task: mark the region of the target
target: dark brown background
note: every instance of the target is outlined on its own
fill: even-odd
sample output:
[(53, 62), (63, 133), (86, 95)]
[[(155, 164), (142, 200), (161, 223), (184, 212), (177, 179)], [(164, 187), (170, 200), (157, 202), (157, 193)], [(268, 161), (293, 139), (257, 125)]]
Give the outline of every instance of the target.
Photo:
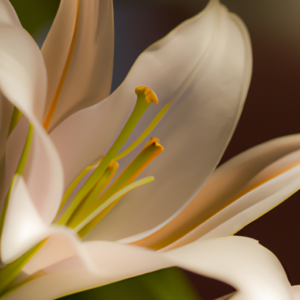
[[(298, 132), (300, 128), (300, 101), (299, 97), (300, 61), (300, 26), (299, 22), (300, 4), (298, 0), (224, 0), (223, 3), (242, 17), (249, 29), (253, 45), (254, 66), (253, 77), (245, 107), (242, 116), (232, 140), (223, 158), (222, 162), (253, 146), (273, 138)], [(207, 1), (185, 0), (146, 0), (142, 1), (126, 0), (115, 0), (116, 40), (115, 72), (113, 88), (117, 87), (124, 77), (138, 54), (154, 41), (161, 37), (186, 18), (195, 14), (203, 8)], [(257, 239), (263, 245), (275, 253), (282, 263), (292, 284), (300, 284), (300, 223), (300, 193), (297, 193), (278, 207), (242, 230), (237, 234)], [(187, 273), (204, 300), (211, 300), (233, 290), (232, 288), (216, 281), (192, 274)]]

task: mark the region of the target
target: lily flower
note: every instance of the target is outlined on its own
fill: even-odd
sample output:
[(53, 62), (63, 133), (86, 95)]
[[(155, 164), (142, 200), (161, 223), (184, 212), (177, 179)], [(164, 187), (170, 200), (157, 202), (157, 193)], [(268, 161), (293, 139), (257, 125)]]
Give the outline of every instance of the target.
[[(258, 146), (238, 156), (215, 170), (238, 121), (248, 89), (252, 68), (251, 46), (247, 30), (241, 20), (216, 0), (211, 0), (203, 12), (182, 24), (163, 39), (142, 52), (121, 86), (109, 96), (112, 70), (113, 25), (111, 0), (62, 0), (56, 18), (41, 52), (20, 23), (14, 10), (8, 0), (0, 0), (0, 103), (1, 107), (0, 156), (2, 199), (3, 207), (0, 220), (1, 238), (1, 260), (5, 265), (0, 271), (0, 287), (1, 299), (51, 299), (171, 266), (177, 266), (227, 282), (238, 289), (237, 299), (292, 299), (292, 292), (282, 267), (274, 255), (251, 239), (229, 236), (282, 201), (298, 189), (300, 135), (285, 137)], [(154, 137), (144, 146), (144, 140), (150, 135), (159, 137), (165, 150)], [(120, 166), (117, 179), (112, 179)], [(134, 181), (143, 172), (144, 178)]]

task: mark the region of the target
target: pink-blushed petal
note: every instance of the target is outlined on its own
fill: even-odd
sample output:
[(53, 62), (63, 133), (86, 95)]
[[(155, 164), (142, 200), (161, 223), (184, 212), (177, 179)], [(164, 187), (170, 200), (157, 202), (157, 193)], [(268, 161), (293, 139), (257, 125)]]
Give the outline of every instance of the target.
[[(293, 300), (296, 300), (300, 299), (300, 286), (292, 286)], [(234, 299), (234, 297), (236, 293), (233, 293), (226, 295), (217, 299), (214, 300), (223, 300), (236, 299), (235, 297)], [(243, 298), (239, 298), (237, 299), (243, 300), (245, 299)]]
[(4, 178), (5, 180), (5, 160), (6, 144), (9, 128), (11, 118), (13, 110), (13, 106), (4, 96), (0, 94), (0, 202), (1, 204), (1, 200), (5, 183)]
[[(51, 136), (62, 158), (67, 184), (82, 169), (106, 151), (125, 121), (135, 102), (134, 90), (137, 85), (147, 85), (157, 93), (160, 103), (157, 107), (152, 107), (143, 120), (137, 131), (141, 131), (163, 105), (171, 101), (175, 103), (153, 135), (159, 136), (166, 150), (145, 173), (155, 175), (156, 181), (151, 184), (151, 191), (146, 187), (132, 193), (109, 214), (103, 222), (102, 229), (97, 231), (102, 238), (111, 240), (130, 235), (157, 225), (172, 215), (197, 192), (210, 173), (215, 167), (231, 136), (241, 111), (250, 80), (252, 60), (250, 43), (248, 34), (242, 22), (235, 16), (231, 14), (217, 1), (211, 1), (203, 13), (184, 23), (162, 40), (150, 47), (140, 56), (122, 85), (106, 100), (95, 106), (84, 110), (72, 116), (53, 131)], [(140, 211), (134, 218), (126, 219), (134, 211)]]
[(237, 292), (232, 299), (238, 300), (284, 300), (293, 299), (291, 287), (283, 268), (277, 258), (270, 251), (258, 244), (258, 242), (251, 239), (240, 237), (227, 237), (223, 238), (195, 242), (172, 251), (166, 252), (165, 256), (172, 259), (176, 265), (197, 273), (226, 282), (236, 288)]
[(21, 26), (21, 24), (15, 11), (9, 1), (10, 0), (1, 0), (0, 3), (0, 18), (1, 22), (14, 26), (22, 27)]
[[(48, 300), (68, 294), (95, 287), (171, 266), (179, 266), (195, 272), (227, 282), (237, 288), (238, 294), (248, 300), (270, 299), (275, 300), (292, 300), (291, 289), (282, 267), (274, 255), (256, 242), (250, 239), (239, 237), (232, 237), (194, 243), (177, 250), (164, 253), (159, 253), (132, 246), (109, 242), (97, 241), (84, 243), (83, 246), (97, 268), (98, 272), (89, 272), (80, 257), (74, 257), (58, 263), (32, 275), (25, 284), (2, 298), (7, 300), (16, 299), (22, 295), (22, 299), (29, 300)], [(273, 298), (263, 298), (263, 296), (269, 297), (279, 295)]]
[(131, 238), (124, 240), (128, 244), (134, 242), (138, 245), (146, 247), (162, 247), (173, 242), (177, 239), (191, 231), (224, 207), (239, 195), (258, 183), (270, 178), (299, 160), (298, 159), (298, 154), (294, 151), (300, 149), (300, 135), (293, 135), (275, 139), (254, 147), (235, 157), (218, 168), (211, 176), (206, 184), (200, 192), (186, 208), (173, 220), (169, 220), (152, 230)]
[[(46, 72), (42, 56), (37, 45), (32, 38), (22, 27), (0, 20), (0, 37), (1, 41), (0, 48), (0, 88), (2, 93), (7, 97), (9, 101), (15, 102), (19, 108), (27, 114), (33, 115), (41, 122), (45, 103), (46, 83)], [(12, 6), (9, 10), (14, 12)], [(18, 85), (16, 88), (16, 82), (17, 81)]]
[(296, 300), (300, 299), (300, 287), (299, 285), (297, 286), (292, 286), (293, 293), (294, 297), (294, 300)]
[[(76, 235), (76, 234), (66, 228), (58, 228), (54, 226), (48, 226), (41, 217), (32, 200), (23, 178), (21, 176), (17, 175), (14, 182), (6, 215), (1, 241), (1, 258), (4, 263), (8, 263), (14, 260), (30, 249), (36, 244), (52, 235), (57, 235), (61, 234), (69, 236), (69, 238), (73, 243), (80, 243)], [(63, 253), (59, 254), (64, 257)]]
[(12, 293), (2, 298), (4, 299), (18, 299), (22, 294), (22, 299), (27, 300), (51, 300), (69, 294), (107, 284), (127, 278), (158, 270), (159, 269), (169, 267), (172, 265), (166, 258), (157, 253), (145, 250), (141, 248), (107, 242), (95, 242), (84, 243), (82, 246), (85, 250), (87, 255), (92, 259), (94, 266), (99, 270), (96, 272), (91, 272), (86, 266), (81, 257), (75, 256), (42, 270), (33, 275), (27, 282)]
[(5, 180), (3, 189), (2, 194), (2, 200), (6, 196), (8, 192), (20, 158), (25, 144), (28, 130), (29, 126), (27, 118), (21, 118), (21, 119), (16, 126), (9, 136), (6, 141), (5, 172)]
[(207, 239), (216, 237), (227, 236), (233, 234), (254, 220), (266, 213), (289, 197), (300, 188), (299, 178), (300, 174), (300, 165), (298, 160), (297, 166), (292, 166), (278, 175), (247, 192), (203, 223), (177, 241), (166, 248), (167, 249), (177, 247), (183, 244), (189, 243), (197, 239)]
[(42, 52), (46, 66), (48, 75), (48, 85), (47, 98), (44, 113), (44, 118), (47, 113), (55, 96), (59, 84), (68, 58), (73, 38), (77, 20), (79, 0), (62, 0), (53, 23), (42, 48)]
[(54, 23), (42, 49), (43, 55), (47, 66), (49, 87), (47, 98), (47, 103), (44, 117), (46, 115), (58, 89), (60, 90), (57, 106), (49, 128), (52, 129), (67, 117), (73, 113), (79, 110), (97, 103), (107, 97), (110, 93), (112, 77), (114, 44), (113, 7), (111, 0), (84, 0), (78, 1), (62, 0)]
[[(22, 27), (11, 22), (5, 19), (0, 21), (0, 90), (7, 100), (14, 105), (25, 115), (27, 119), (34, 127), (34, 133), (33, 140), (28, 161), (26, 165), (24, 176), (35, 204), (41, 215), (46, 222), (51, 222), (59, 205), (62, 193), (63, 183), (62, 169), (59, 157), (55, 148), (47, 134), (41, 125), (46, 97), (47, 81), (47, 77), (46, 70), (43, 59), (38, 47), (32, 38)], [(8, 13), (6, 15), (14, 15), (15, 13), (10, 3), (5, 1)], [(9, 171), (11, 166), (6, 166)]]

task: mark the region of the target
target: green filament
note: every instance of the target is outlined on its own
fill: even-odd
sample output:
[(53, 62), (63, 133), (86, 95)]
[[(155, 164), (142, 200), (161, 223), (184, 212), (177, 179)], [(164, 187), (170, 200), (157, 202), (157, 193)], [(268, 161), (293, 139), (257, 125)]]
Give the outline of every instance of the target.
[(74, 191), (77, 186), (86, 175), (94, 168), (99, 164), (99, 160), (96, 164), (89, 166), (82, 171), (75, 179), (68, 188), (65, 193), (62, 200), (58, 211), (57, 214), (58, 215), (69, 198)]
[(151, 102), (146, 101), (147, 95), (139, 93), (136, 104), (131, 115), (127, 121), (124, 127), (112, 146), (104, 157), (99, 165), (84, 185), (83, 187), (74, 198), (72, 202), (65, 212), (63, 216), (59, 220), (57, 224), (60, 225), (66, 225), (72, 215), (76, 209), (91, 190), (100, 179), (109, 165), (130, 136), (132, 132), (141, 118), (148, 108)]
[(89, 205), (84, 206), (84, 210), (78, 209), (67, 224), (70, 228), (74, 228), (85, 219), (87, 215), (91, 213), (104, 203), (116, 193), (125, 186), (133, 182), (135, 179), (146, 167), (159, 153), (161, 153), (163, 148), (158, 144), (156, 139), (152, 139), (155, 141), (153, 143), (149, 143), (142, 151), (123, 172), (119, 176), (103, 195), (101, 197), (98, 201), (89, 202)]
[[(80, 232), (87, 225), (96, 217), (107, 208), (115, 202), (116, 202), (126, 194), (130, 191), (136, 188), (145, 184), (153, 181), (154, 177), (150, 176), (139, 180), (128, 185), (119, 191), (109, 198), (106, 202), (101, 205), (89, 215), (79, 224), (74, 228), (75, 233), (76, 232)], [(88, 232), (87, 233), (85, 229), (86, 234), (93, 228), (89, 228)]]
[(138, 139), (126, 149), (115, 157), (114, 160), (117, 161), (121, 159), (127, 155), (131, 152), (142, 143), (153, 130), (168, 111), (171, 105), (171, 103), (169, 103), (165, 105), (153, 120), (150, 124), (145, 130), (138, 138)]

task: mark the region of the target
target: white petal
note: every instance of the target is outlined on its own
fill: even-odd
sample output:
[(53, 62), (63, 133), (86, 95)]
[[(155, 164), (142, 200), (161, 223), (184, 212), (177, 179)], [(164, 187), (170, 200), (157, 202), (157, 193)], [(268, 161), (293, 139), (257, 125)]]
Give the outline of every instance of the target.
[(293, 286), (292, 288), (294, 296), (294, 300), (299, 300), (300, 298), (300, 287), (299, 285), (297, 286)]
[[(240, 20), (230, 14), (216, 1), (212, 1), (203, 13), (186, 22), (161, 41), (153, 45), (140, 56), (122, 85), (111, 97), (95, 106), (75, 114), (55, 130), (51, 136), (59, 151), (63, 161), (67, 183), (82, 169), (106, 151), (130, 112), (135, 101), (134, 88), (139, 85), (147, 85), (155, 90), (160, 100), (160, 105), (151, 109), (140, 129), (152, 118), (162, 106), (179, 95), (179, 99), (154, 134), (160, 138), (166, 150), (148, 170), (146, 174), (153, 174), (157, 180), (149, 187), (142, 187), (139, 191), (131, 193), (103, 222), (107, 233), (101, 232), (101, 238), (117, 239), (157, 225), (173, 214), (195, 193), (216, 165), (227, 144), (240, 114), (251, 74), (251, 51), (247, 32)], [(138, 210), (139, 214), (129, 220), (124, 220)]]
[(5, 97), (0, 93), (0, 202), (2, 197), (1, 195), (3, 192), (4, 187), (5, 161), (6, 144), (8, 133), (11, 118), (13, 110), (13, 107), (11, 103), (7, 101)]
[[(29, 122), (33, 124), (35, 130), (29, 158), (26, 167), (24, 176), (33, 199), (41, 215), (46, 222), (51, 222), (59, 205), (63, 187), (62, 170), (59, 158), (54, 146), (41, 125), (46, 97), (47, 77), (46, 71), (42, 56), (36, 44), (30, 35), (20, 26), (8, 21), (5, 17), (4, 20), (0, 20), (0, 89), (2, 94), (25, 115)], [(8, 16), (16, 14), (8, 1), (2, 2), (8, 4), (3, 7), (7, 10), (7, 14), (2, 13), (2, 16)], [(9, 165), (7, 168), (11, 169)]]
[[(297, 300), (300, 299), (300, 286), (292, 286), (293, 298), (293, 300)], [(237, 299), (233, 296), (237, 293), (231, 293), (231, 294), (221, 297), (217, 299), (214, 300), (222, 300)], [(241, 300), (244, 300), (244, 298), (237, 298)]]
[[(218, 168), (212, 175), (205, 186), (189, 205), (175, 218), (169, 222), (168, 221), (154, 229), (132, 238), (123, 241), (129, 243), (134, 242), (140, 246), (149, 247), (162, 247), (174, 241), (187, 233), (213, 215), (236, 197), (247, 190), (252, 180), (252, 188), (256, 184), (270, 178), (275, 175), (298, 160), (298, 155), (294, 151), (300, 148), (300, 135), (293, 135), (272, 140), (250, 149), (235, 157)], [(194, 233), (178, 241), (178, 245), (184, 244), (184, 241), (190, 242), (192, 237), (196, 239), (208, 232), (203, 230), (211, 230), (204, 226), (200, 226), (199, 231), (195, 230)], [(297, 188), (297, 184), (289, 187), (291, 195)], [(280, 189), (286, 187), (282, 184), (276, 188)], [(272, 205), (277, 205), (275, 197)], [(277, 198), (280, 202), (285, 199)], [(257, 203), (258, 198), (252, 202)], [(247, 203), (251, 203), (250, 197)], [(270, 209), (268, 206), (266, 211)], [(257, 211), (257, 213), (264, 213)], [(254, 219), (259, 216), (258, 214)], [(173, 246), (177, 245), (176, 242)]]
[[(6, 215), (1, 241), (1, 258), (4, 263), (8, 263), (14, 260), (30, 249), (36, 244), (51, 235), (56, 234), (61, 234), (70, 235), (70, 239), (74, 240), (76, 235), (69, 230), (62, 228), (50, 227), (45, 224), (34, 204), (30, 196), (24, 180), (21, 176), (17, 176), (12, 191)], [(48, 262), (43, 262), (47, 264)]]
[(1, 22), (6, 23), (10, 25), (17, 26), (21, 27), (21, 24), (15, 11), (12, 6), (8, 0), (1, 0), (0, 3), (0, 18)]
[[(107, 242), (95, 242), (84, 243), (81, 247), (84, 248), (85, 255), (89, 257), (97, 270), (96, 272), (91, 272), (82, 259), (83, 256), (75, 256), (67, 260), (62, 261), (37, 273), (25, 284), (12, 293), (3, 298), (13, 300), (21, 298), (25, 300), (50, 300), (55, 299), (61, 296), (107, 284), (124, 279), (172, 266), (172, 264), (164, 257), (157, 253), (145, 250), (141, 248)], [(43, 258), (48, 259), (45, 255)]]
[(228, 237), (198, 242), (197, 242), (163, 254), (173, 260), (176, 265), (194, 272), (223, 281), (235, 287), (238, 291), (232, 299), (241, 300), (286, 300), (293, 299), (292, 291), (290, 285), (283, 268), (277, 258), (269, 251), (265, 248), (261, 246), (255, 241), (251, 239), (239, 237)]
[[(78, 1), (62, 0), (59, 10), (53, 25), (42, 50), (46, 64), (49, 77), (49, 87), (45, 112), (47, 113), (60, 83), (62, 81), (63, 73), (67, 63), (68, 55), (72, 56), (70, 63), (67, 69), (67, 74), (64, 80), (58, 103), (51, 124), (51, 129), (68, 116), (79, 110), (99, 102), (109, 95), (111, 87), (113, 60), (114, 41), (113, 16), (112, 0), (81, 0), (78, 13)], [(72, 49), (72, 40), (75, 39), (74, 49)]]
[[(33, 275), (26, 284), (21, 286), (12, 293), (7, 295), (4, 299), (18, 299), (22, 294), (22, 299), (29, 300), (48, 300), (64, 295), (103, 285), (123, 279), (139, 275), (175, 265), (224, 281), (236, 287), (241, 295), (247, 300), (270, 299), (274, 300), (278, 299), (285, 300), (291, 299), (291, 289), (283, 270), (276, 257), (253, 240), (239, 237), (231, 237), (212, 241), (198, 242), (178, 250), (160, 254), (136, 247), (107, 242), (87, 242), (82, 246), (98, 270), (97, 272), (89, 272), (80, 256), (71, 258), (49, 267)], [(261, 296), (273, 297), (273, 292), (279, 295), (279, 298), (264, 298)]]
[[(42, 56), (37, 45), (29, 34), (21, 27), (16, 25), (11, 22), (8, 23), (6, 17), (4, 20), (0, 20), (0, 86), (1, 92), (21, 110), (25, 113), (33, 115), (41, 122), (45, 103), (46, 83), (46, 72)], [(4, 8), (8, 15), (16, 13), (8, 2)], [(5, 11), (1, 14), (6, 16)], [(2, 5), (5, 3), (2, 0)]]
[[(262, 184), (247, 192), (240, 197), (231, 204), (227, 206), (179, 240), (172, 244), (167, 248), (177, 247), (195, 240), (199, 238), (204, 239), (230, 235), (235, 233), (239, 230), (264, 214), (288, 198), (300, 188), (299, 178), (300, 174), (299, 160), (296, 166), (283, 170), (273, 178), (265, 182), (263, 180)], [(291, 156), (295, 157), (294, 152), (286, 157), (288, 160)], [(275, 163), (268, 168), (272, 169), (277, 164)], [(281, 162), (284, 158), (278, 161), (277, 165), (280, 166)], [(267, 168), (261, 173), (268, 170)], [(257, 177), (261, 175), (260, 173)]]

